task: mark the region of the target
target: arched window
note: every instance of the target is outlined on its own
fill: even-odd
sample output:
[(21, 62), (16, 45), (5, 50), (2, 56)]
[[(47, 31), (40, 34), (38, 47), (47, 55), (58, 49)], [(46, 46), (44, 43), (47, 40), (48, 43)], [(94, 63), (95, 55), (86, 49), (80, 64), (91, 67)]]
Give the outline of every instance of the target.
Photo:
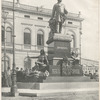
[(26, 28), (24, 31), (24, 44), (27, 45), (31, 45), (31, 33), (30, 29)]
[(72, 40), (71, 43), (71, 48), (75, 48), (75, 36), (73, 35), (71, 35)]
[(1, 29), (2, 36), (1, 40), (2, 38), (2, 43), (4, 43), (4, 36), (5, 38), (4, 34), (5, 36), (4, 31), (4, 27), (2, 25), (2, 31)]
[(37, 35), (37, 45), (39, 46), (43, 46), (44, 44), (44, 32), (42, 30), (38, 30)]
[(72, 39), (71, 44), (71, 48), (76, 48), (76, 38), (75, 40), (76, 36), (75, 38), (75, 33), (71, 31), (68, 31), (67, 33), (69, 36), (70, 34)]
[(7, 27), (6, 32), (6, 42), (8, 43), (12, 43), (12, 29), (9, 27)]
[(31, 69), (31, 59), (28, 57), (27, 56), (24, 60), (24, 69), (26, 70), (27, 69)]
[(5, 69), (7, 70), (9, 66), (10, 68), (10, 62), (9, 57), (6, 56), (5, 59), (5, 63), (4, 61), (4, 57), (2, 57), (1, 69), (3, 73), (4, 71), (4, 62), (6, 66)]

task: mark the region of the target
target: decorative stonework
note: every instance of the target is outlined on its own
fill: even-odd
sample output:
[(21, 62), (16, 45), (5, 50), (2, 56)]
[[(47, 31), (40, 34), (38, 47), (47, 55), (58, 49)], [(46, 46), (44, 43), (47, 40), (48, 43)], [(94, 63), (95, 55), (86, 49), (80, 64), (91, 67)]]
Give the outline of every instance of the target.
[(33, 26), (33, 24), (23, 23), (20, 24), (24, 25)]
[[(23, 12), (31, 14), (41, 15), (49, 17), (51, 17), (52, 10), (50, 9), (48, 9), (42, 8), (42, 11), (38, 10), (40, 11), (37, 11), (37, 7), (33, 6), (26, 5), (22, 4), (21, 3), (19, 7), (16, 3), (15, 5), (15, 9), (16, 11)], [(70, 13), (70, 11), (67, 16), (67, 20), (81, 21), (85, 20), (82, 18), (80, 18), (79, 14), (74, 13)], [(2, 4), (2, 8), (6, 8), (10, 10), (14, 9), (13, 8), (13, 3), (8, 1), (3, 1)], [(40, 9), (40, 8), (39, 7), (39, 9)]]
[(63, 35), (59, 33), (54, 33), (54, 35), (53, 35), (48, 39), (47, 44), (49, 44), (54, 41), (63, 41), (64, 43), (64, 41), (68, 42), (72, 42), (70, 41), (72, 40), (70, 35)]

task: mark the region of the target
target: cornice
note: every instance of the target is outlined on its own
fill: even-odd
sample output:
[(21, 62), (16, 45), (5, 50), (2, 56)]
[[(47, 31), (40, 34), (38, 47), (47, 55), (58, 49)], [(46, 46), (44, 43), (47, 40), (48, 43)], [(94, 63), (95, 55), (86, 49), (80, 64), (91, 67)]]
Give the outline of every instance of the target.
[[(20, 12), (31, 14), (39, 15), (49, 17), (51, 17), (52, 10), (51, 9), (41, 8), (27, 5), (21, 4), (17, 5), (16, 3), (15, 5), (15, 9), (14, 10)], [(68, 20), (81, 21), (85, 20), (84, 19), (79, 17), (79, 14), (71, 13), (69, 11), (68, 15), (69, 14), (67, 17)], [(12, 11), (13, 11), (13, 6), (12, 8), (13, 3), (11, 2), (6, 1), (4, 2), (3, 0), (2, 7), (2, 8), (11, 10)]]
[(79, 21), (83, 21), (84, 19), (83, 18), (73, 17), (67, 17), (68, 20)]
[(24, 25), (33, 26), (33, 24), (23, 23), (20, 24)]
[(53, 42), (54, 41), (59, 41), (62, 42), (60, 41), (65, 42), (71, 42), (71, 40), (72, 40), (70, 35), (63, 35), (59, 33), (54, 33), (54, 35), (50, 37), (46, 43), (49, 44)]
[(66, 24), (68, 25), (64, 25), (62, 26), (66, 28), (67, 27), (78, 28), (80, 26), (76, 25), (71, 24), (73, 25)]
[[(48, 14), (48, 12), (46, 13), (38, 11), (36, 11), (28, 9), (25, 8), (25, 9), (19, 7), (15, 7), (14, 11), (26, 13), (31, 14), (39, 15), (49, 17), (51, 17), (51, 14)], [(13, 11), (13, 10), (12, 6), (7, 6), (3, 5), (2, 7), (3, 9), (7, 9)]]
[(47, 26), (39, 25), (34, 25), (37, 27), (41, 27), (45, 28)]
[(95, 62), (99, 63), (100, 62), (95, 60), (84, 58), (81, 59), (85, 61), (89, 61), (92, 62), (90, 61)]
[[(23, 50), (16, 48), (15, 47), (15, 51), (21, 52), (26, 52), (31, 53), (35, 52), (33, 53), (39, 53), (40, 51), (40, 49), (36, 50), (32, 50), (28, 49), (28, 50), (23, 49)], [(13, 47), (9, 48), (6, 48), (6, 52), (12, 54), (13, 54)], [(4, 52), (4, 47), (2, 47), (2, 51)], [(46, 53), (48, 52), (46, 51), (45, 51)], [(16, 52), (16, 53), (17, 53), (18, 52)]]

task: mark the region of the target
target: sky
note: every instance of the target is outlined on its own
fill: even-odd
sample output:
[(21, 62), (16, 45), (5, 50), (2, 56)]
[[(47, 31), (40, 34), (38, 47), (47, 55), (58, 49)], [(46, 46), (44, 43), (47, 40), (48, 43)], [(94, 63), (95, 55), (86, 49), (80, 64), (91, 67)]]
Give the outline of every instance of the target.
[[(82, 54), (81, 54), (83, 59), (84, 58), (85, 58), (93, 60), (98, 60), (99, 58), (99, 33), (98, 26), (99, 28), (98, 23), (98, 0), (63, 0), (61, 1), (65, 4), (67, 11), (68, 9), (68, 12), (76, 13), (80, 13), (78, 12), (81, 11), (81, 17), (85, 19), (84, 20), (82, 23), (82, 33), (83, 33), (81, 38), (82, 42), (82, 52), (81, 50)], [(34, 6), (39, 6), (37, 7), (44, 6), (42, 7), (47, 8), (52, 9), (54, 4), (58, 1), (56, 0), (19, 0), (20, 3), (23, 4)], [(7, 1), (14, 1), (12, 0), (4, 0)], [(17, 0), (15, 0), (16, 3)]]

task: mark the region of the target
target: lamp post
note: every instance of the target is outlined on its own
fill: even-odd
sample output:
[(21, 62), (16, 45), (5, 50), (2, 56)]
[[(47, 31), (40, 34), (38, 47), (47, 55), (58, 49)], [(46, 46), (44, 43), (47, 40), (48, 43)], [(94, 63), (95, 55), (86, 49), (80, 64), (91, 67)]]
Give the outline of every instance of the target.
[(4, 86), (7, 86), (8, 85), (7, 78), (7, 71), (6, 68), (7, 70), (6, 65), (6, 31), (5, 33), (6, 29), (5, 31), (5, 26), (7, 18), (8, 12), (7, 12), (3, 10), (2, 13), (2, 17), (4, 20), (4, 79), (5, 83), (4, 81)]
[(82, 22), (80, 22), (80, 66), (81, 64), (81, 41), (82, 29)]
[[(81, 64), (81, 41), (82, 29), (82, 22), (80, 20), (80, 26), (79, 30), (80, 36), (80, 66)], [(81, 16), (81, 12), (79, 12), (79, 18)]]
[(12, 96), (16, 96), (17, 95), (17, 91), (16, 78), (16, 72), (15, 59), (15, 11), (14, 13), (15, 9), (15, 6), (14, 8), (15, 2), (15, 0), (13, 0), (13, 36), (12, 34), (13, 38), (13, 66), (12, 71), (13, 69), (12, 76), (12, 80), (11, 93)]

